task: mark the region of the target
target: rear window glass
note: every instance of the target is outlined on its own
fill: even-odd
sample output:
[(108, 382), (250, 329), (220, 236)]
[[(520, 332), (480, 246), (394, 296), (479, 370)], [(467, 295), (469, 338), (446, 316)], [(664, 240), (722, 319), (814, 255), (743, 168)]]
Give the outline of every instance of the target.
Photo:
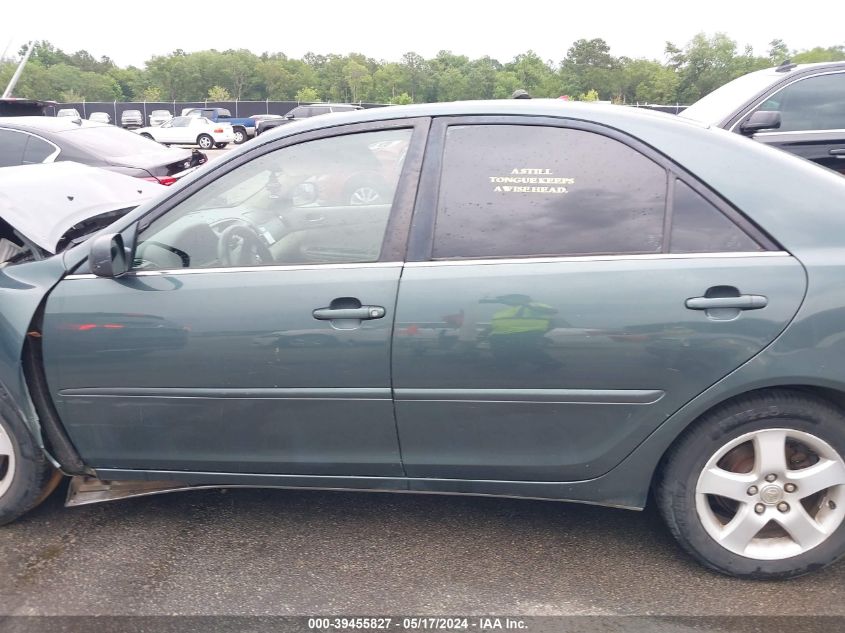
[(750, 252), (764, 250), (761, 246), (746, 234), (717, 208), (683, 182), (676, 180), (675, 184), (670, 251), (676, 253), (741, 252)]
[(29, 135), (20, 132), (9, 130), (0, 130), (0, 167), (15, 166), (22, 164), (23, 155)]
[(54, 153), (56, 152), (56, 148), (52, 145), (44, 140), (30, 135), (24, 152), (23, 159), (23, 164), (36, 164), (41, 163)]
[(103, 156), (121, 156), (162, 151), (162, 146), (133, 132), (112, 126), (95, 126), (93, 127), (85, 127), (61, 133), (62, 139), (84, 150)]

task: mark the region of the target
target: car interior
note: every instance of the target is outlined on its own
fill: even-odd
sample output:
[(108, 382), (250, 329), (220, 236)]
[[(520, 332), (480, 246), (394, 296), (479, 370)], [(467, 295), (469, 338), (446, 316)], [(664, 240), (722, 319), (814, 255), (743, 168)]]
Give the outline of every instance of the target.
[[(332, 147), (332, 153), (316, 152), (309, 148), (298, 150), (296, 145), (281, 161), (276, 153), (267, 155), (220, 178), (152, 223), (139, 237), (134, 266), (138, 270), (157, 269), (202, 268), (356, 262), (370, 262), (378, 259), (396, 185), (410, 137), (409, 131), (402, 129), (401, 146), (394, 143), (386, 144), (381, 136), (374, 143), (370, 134), (361, 142)], [(389, 156), (377, 156), (388, 147)]]

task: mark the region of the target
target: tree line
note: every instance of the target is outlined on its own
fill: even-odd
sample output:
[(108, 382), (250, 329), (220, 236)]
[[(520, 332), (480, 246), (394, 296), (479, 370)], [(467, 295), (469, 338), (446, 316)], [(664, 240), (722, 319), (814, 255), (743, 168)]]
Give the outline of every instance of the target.
[[(845, 45), (791, 51), (780, 38), (771, 41), (766, 55), (756, 55), (749, 45), (740, 50), (736, 41), (721, 32), (710, 36), (701, 32), (682, 47), (666, 41), (664, 61), (613, 55), (603, 38), (579, 39), (572, 44), (559, 62), (544, 60), (531, 49), (504, 63), (487, 56), (474, 59), (444, 49), (428, 60), (414, 52), (405, 53), (399, 61), (377, 60), (357, 52), (346, 55), (308, 53), (298, 60), (281, 53), (255, 54), (247, 50), (209, 50), (189, 53), (177, 48), (172, 54), (152, 57), (141, 67), (120, 67), (105, 55), (97, 59), (85, 50), (68, 53), (46, 41), (38, 42), (15, 91), (15, 96), (70, 102), (89, 101), (181, 101), (274, 100), (403, 103), (505, 98), (520, 87), (536, 97), (558, 97), (564, 94), (575, 100), (608, 100), (617, 103), (692, 103), (721, 85), (745, 73), (779, 64), (788, 58), (797, 63), (845, 60)], [(13, 59), (0, 60), (0, 89), (6, 86), (18, 63)]]

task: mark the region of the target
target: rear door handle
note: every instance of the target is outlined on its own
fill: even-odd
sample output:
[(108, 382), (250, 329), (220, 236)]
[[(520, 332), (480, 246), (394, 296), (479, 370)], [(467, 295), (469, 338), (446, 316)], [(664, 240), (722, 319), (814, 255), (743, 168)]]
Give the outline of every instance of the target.
[(829, 154), (838, 158), (845, 158), (845, 148), (834, 148), (829, 150)]
[(764, 308), (768, 302), (767, 297), (759, 295), (741, 295), (734, 297), (700, 297), (690, 298), (686, 300), (685, 304), (688, 309), (697, 310), (707, 310), (723, 308), (745, 310), (752, 310)]
[(355, 308), (330, 308), (330, 307), (315, 309), (312, 313), (313, 317), (318, 320), (340, 320), (347, 319), (364, 320), (379, 319), (385, 317), (385, 308), (380, 306), (363, 306)]

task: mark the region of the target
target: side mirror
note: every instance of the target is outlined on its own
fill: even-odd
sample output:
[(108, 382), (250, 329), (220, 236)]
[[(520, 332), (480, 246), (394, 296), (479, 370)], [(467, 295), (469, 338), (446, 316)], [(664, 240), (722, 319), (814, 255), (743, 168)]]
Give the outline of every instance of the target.
[(295, 118), (293, 114), (289, 113), (285, 115), (285, 118), (290, 120)]
[(89, 252), (88, 261), (91, 272), (95, 275), (101, 277), (117, 278), (126, 273), (129, 268), (127, 255), (122, 235), (119, 233), (98, 235), (92, 239)]
[(743, 134), (750, 135), (762, 130), (769, 129), (776, 129), (780, 127), (781, 123), (781, 113), (778, 111), (771, 111), (761, 110), (755, 112), (740, 125), (740, 130)]

